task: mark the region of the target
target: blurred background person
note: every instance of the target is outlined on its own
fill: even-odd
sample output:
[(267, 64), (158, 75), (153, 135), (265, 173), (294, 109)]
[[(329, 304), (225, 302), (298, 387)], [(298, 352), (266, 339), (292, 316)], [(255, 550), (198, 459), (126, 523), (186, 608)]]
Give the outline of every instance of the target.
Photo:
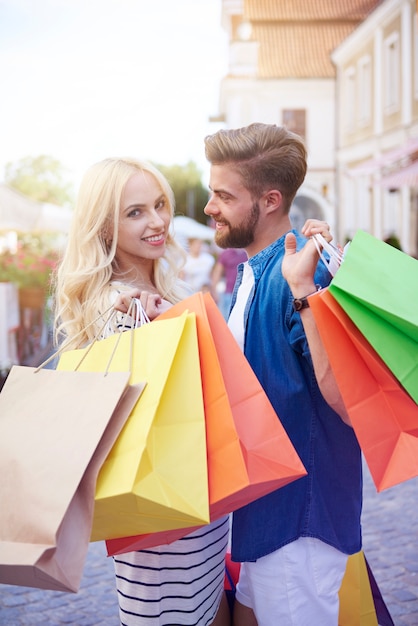
[(196, 238), (188, 238), (188, 245), (187, 259), (181, 273), (181, 277), (191, 288), (193, 292), (204, 291), (209, 291), (211, 287), (211, 278), (212, 270), (215, 264), (215, 256), (203, 248), (204, 244), (203, 240)]
[(227, 248), (220, 253), (213, 268), (211, 280), (211, 293), (218, 305), (224, 318), (228, 319), (234, 286), (237, 274), (237, 268), (239, 264), (247, 260), (247, 253), (242, 249)]

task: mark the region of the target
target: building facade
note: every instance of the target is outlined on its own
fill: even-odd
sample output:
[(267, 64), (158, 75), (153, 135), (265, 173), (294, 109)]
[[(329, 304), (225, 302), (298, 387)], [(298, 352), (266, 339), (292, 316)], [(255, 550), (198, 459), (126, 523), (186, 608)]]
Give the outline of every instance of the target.
[(215, 120), (229, 128), (244, 126), (253, 122), (282, 124), (301, 135), (305, 140), (308, 152), (308, 175), (293, 204), (291, 218), (295, 227), (299, 228), (309, 216), (328, 220), (334, 232), (338, 227), (338, 192), (336, 172), (336, 68), (331, 58), (332, 51), (354, 31), (382, 0), (320, 0), (311, 3), (304, 0), (222, 0), (222, 24), (228, 35), (229, 43), (229, 60), (228, 73), (221, 82), (218, 115)]
[(336, 97), (337, 140), (336, 149), (338, 198), (337, 227), (340, 238), (351, 238), (356, 230), (360, 228), (381, 239), (396, 237), (405, 253), (418, 256), (418, 38), (416, 0), (384, 0), (363, 23), (334, 50), (331, 56), (337, 68)]

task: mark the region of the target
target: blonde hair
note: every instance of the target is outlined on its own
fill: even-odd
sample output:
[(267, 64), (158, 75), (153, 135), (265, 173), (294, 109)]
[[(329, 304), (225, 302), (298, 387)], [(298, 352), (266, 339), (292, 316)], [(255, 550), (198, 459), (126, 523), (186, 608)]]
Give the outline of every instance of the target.
[[(95, 338), (104, 320), (99, 319), (111, 305), (111, 281), (114, 270), (121, 197), (128, 180), (135, 174), (143, 172), (150, 173), (158, 183), (168, 203), (173, 218), (175, 205), (173, 192), (165, 177), (151, 163), (128, 158), (109, 158), (93, 165), (85, 174), (81, 184), (72, 220), (67, 247), (54, 279), (55, 312), (54, 333), (55, 343), (65, 349), (83, 346)], [(179, 302), (188, 292), (178, 276), (185, 260), (185, 253), (169, 231), (166, 243), (166, 251), (163, 257), (154, 261), (153, 280), (158, 293), (171, 303)], [(108, 239), (108, 232), (112, 232), (112, 240)]]

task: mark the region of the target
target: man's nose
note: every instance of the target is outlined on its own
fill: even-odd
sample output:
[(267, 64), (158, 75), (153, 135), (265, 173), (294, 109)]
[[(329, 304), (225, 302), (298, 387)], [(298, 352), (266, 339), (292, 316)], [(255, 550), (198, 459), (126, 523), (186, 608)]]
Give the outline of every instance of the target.
[(216, 214), (216, 207), (212, 196), (208, 201), (205, 207), (204, 208), (204, 213), (207, 215), (213, 215), (215, 212)]

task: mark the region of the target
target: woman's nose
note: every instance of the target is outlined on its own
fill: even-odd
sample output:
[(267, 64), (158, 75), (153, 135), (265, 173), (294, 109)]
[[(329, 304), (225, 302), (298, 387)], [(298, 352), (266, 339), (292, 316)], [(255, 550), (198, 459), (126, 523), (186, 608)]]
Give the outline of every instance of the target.
[(150, 217), (150, 225), (155, 228), (160, 227), (162, 226), (160, 225), (164, 225), (164, 221), (162, 217), (160, 216), (158, 212), (154, 211), (153, 211)]

